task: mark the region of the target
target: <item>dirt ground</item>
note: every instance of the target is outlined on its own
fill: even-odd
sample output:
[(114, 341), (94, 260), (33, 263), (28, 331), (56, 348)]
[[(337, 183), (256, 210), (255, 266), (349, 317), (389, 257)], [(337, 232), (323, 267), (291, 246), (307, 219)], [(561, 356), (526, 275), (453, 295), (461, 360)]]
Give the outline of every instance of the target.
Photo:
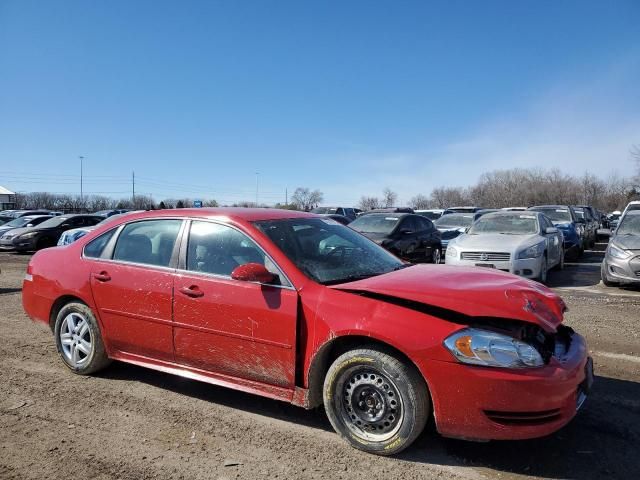
[(98, 376), (81, 377), (71, 374), (58, 359), (51, 333), (46, 327), (32, 323), (22, 312), (20, 286), (29, 257), (0, 252), (0, 479), (123, 479), (164, 478), (187, 479), (324, 478), (328, 479), (421, 478), (638, 478), (640, 434), (640, 289), (608, 289), (599, 284), (599, 265), (603, 252), (593, 251), (561, 272), (551, 272), (550, 283), (565, 299), (569, 307), (567, 323), (586, 336), (594, 358), (597, 377), (592, 395), (572, 423), (552, 436), (531, 441), (475, 443), (444, 439), (437, 435), (432, 424), (413, 446), (396, 458), (374, 457), (353, 449), (334, 434), (323, 412), (302, 410), (297, 407), (132, 366), (116, 363)]

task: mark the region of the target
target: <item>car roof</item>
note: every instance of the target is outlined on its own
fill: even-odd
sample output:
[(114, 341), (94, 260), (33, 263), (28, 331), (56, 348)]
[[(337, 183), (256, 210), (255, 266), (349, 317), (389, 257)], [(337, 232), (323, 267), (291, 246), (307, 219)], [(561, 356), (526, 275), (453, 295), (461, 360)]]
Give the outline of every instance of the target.
[(131, 218), (162, 217), (172, 217), (207, 218), (226, 217), (233, 220), (238, 220), (251, 222), (256, 221), (273, 220), (297, 218), (317, 218), (318, 215), (310, 213), (292, 210), (261, 208), (227, 207), (212, 208), (195, 208), (173, 209), (152, 210), (136, 213), (133, 212), (127, 215), (127, 219)]
[(397, 212), (391, 211), (385, 212), (375, 211), (371, 211), (373, 212), (368, 212), (364, 215), (358, 218), (363, 218), (373, 216), (391, 216), (398, 217), (398, 218), (407, 216), (411, 215), (420, 216), (415, 214), (406, 212)]

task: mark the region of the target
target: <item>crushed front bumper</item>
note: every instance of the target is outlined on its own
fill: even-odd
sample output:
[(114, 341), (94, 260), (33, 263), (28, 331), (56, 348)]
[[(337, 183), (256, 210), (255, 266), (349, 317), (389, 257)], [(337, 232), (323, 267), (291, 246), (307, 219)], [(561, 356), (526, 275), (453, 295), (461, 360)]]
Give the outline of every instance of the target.
[(586, 343), (580, 335), (573, 333), (569, 350), (560, 357), (553, 356), (545, 367), (522, 369), (507, 369), (466, 365), (456, 362), (430, 361), (421, 366), (431, 392), (437, 429), (444, 436), (482, 441), (491, 440), (509, 440), (535, 438), (553, 433), (568, 423), (584, 403), (593, 382), (593, 364), (587, 353)]

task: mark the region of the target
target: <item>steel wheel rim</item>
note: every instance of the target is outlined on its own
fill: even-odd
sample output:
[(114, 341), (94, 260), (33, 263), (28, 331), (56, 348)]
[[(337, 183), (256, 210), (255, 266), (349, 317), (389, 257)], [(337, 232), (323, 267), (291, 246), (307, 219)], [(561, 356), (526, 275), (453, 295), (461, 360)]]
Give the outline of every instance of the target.
[(63, 354), (68, 363), (74, 367), (81, 367), (89, 361), (93, 348), (91, 333), (87, 319), (81, 314), (76, 312), (72, 312), (65, 317), (62, 322), (59, 335)]
[(435, 249), (432, 255), (432, 260), (434, 264), (439, 264), (441, 259), (441, 254), (439, 249)]
[(355, 367), (347, 372), (343, 378), (347, 379), (339, 386), (340, 396), (340, 412), (343, 421), (349, 430), (358, 437), (365, 440), (378, 442), (388, 440), (398, 432), (402, 424), (404, 413), (403, 403), (398, 389), (394, 382), (385, 375), (375, 369), (363, 367)]

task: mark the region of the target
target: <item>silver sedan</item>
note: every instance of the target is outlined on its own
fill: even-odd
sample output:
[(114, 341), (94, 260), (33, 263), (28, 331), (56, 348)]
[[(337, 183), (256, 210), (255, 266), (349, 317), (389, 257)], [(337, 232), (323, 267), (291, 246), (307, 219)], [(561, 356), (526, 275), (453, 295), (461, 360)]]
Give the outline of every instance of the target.
[(613, 286), (624, 283), (627, 284), (640, 283), (640, 210), (631, 210), (625, 214), (610, 239), (601, 268), (601, 275), (603, 283), (607, 286)]
[(543, 213), (530, 211), (525, 212), (509, 211), (485, 214), (471, 226), (466, 233), (450, 241), (446, 252), (445, 263), (450, 265), (473, 266), (494, 268), (524, 277), (538, 280), (543, 283), (547, 281), (548, 270), (554, 267), (564, 268), (563, 235)]

